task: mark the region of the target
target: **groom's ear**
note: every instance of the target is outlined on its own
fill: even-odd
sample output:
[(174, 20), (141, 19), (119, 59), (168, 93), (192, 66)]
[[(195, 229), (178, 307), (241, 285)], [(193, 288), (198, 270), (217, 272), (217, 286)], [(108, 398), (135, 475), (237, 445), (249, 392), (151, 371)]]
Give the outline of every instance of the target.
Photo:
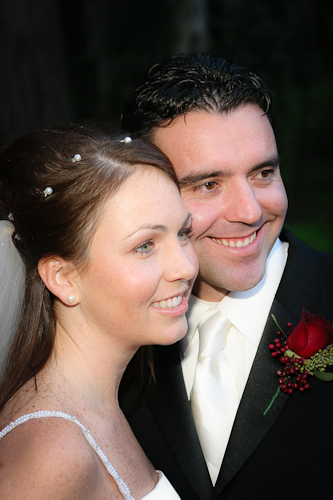
[(57, 256), (53, 257), (52, 256), (40, 259), (38, 266), (38, 271), (41, 278), (50, 292), (58, 298), (62, 302), (67, 305), (77, 305), (80, 301), (80, 296), (77, 284), (77, 274), (74, 268), (73, 264)]

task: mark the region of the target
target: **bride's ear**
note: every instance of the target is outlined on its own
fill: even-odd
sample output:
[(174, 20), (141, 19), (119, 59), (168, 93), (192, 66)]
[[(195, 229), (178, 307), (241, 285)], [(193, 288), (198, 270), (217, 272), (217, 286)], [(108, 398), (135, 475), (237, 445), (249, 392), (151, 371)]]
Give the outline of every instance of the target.
[(58, 257), (46, 257), (41, 259), (38, 264), (38, 271), (41, 278), (50, 292), (58, 298), (62, 302), (67, 305), (72, 306), (77, 305), (80, 301), (80, 295), (76, 280), (76, 273), (73, 269), (73, 267), (70, 263), (63, 259)]

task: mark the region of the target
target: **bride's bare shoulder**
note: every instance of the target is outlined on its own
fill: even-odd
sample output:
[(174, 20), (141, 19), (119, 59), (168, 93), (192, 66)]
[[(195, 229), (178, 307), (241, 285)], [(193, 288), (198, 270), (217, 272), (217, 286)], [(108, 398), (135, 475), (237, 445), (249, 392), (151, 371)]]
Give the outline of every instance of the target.
[(75, 423), (59, 418), (36, 418), (28, 421), (16, 427), (3, 437), (0, 441), (0, 497), (16, 499), (27, 498), (60, 499), (93, 498), (85, 495), (93, 488), (99, 465), (96, 455), (81, 430)]

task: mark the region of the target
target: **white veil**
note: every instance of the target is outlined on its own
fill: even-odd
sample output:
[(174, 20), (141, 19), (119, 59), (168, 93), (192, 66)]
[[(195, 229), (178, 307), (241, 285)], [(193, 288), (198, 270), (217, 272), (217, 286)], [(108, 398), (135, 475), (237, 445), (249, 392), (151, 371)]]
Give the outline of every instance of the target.
[(23, 298), (25, 282), (25, 266), (16, 248), (12, 241), (13, 225), (8, 221), (0, 220), (0, 381), (3, 373), (7, 356), (11, 345), (16, 328)]

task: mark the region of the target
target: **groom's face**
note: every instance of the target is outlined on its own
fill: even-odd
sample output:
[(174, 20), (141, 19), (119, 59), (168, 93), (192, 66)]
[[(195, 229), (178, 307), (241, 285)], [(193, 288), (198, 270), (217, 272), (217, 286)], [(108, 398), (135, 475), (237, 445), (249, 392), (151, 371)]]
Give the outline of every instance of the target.
[(193, 228), (192, 242), (199, 258), (200, 272), (193, 292), (204, 300), (217, 301), (230, 291), (239, 291), (251, 289), (261, 280), (265, 272), (266, 260), (281, 230), (287, 210), (287, 198), (280, 174), (278, 153), (274, 133), (269, 120), (257, 105), (248, 104), (226, 114), (216, 114), (204, 111), (192, 111), (184, 117), (180, 116), (170, 126), (158, 128), (154, 131), (153, 141), (170, 157), (180, 181), (182, 197), (188, 211), (192, 214)]

